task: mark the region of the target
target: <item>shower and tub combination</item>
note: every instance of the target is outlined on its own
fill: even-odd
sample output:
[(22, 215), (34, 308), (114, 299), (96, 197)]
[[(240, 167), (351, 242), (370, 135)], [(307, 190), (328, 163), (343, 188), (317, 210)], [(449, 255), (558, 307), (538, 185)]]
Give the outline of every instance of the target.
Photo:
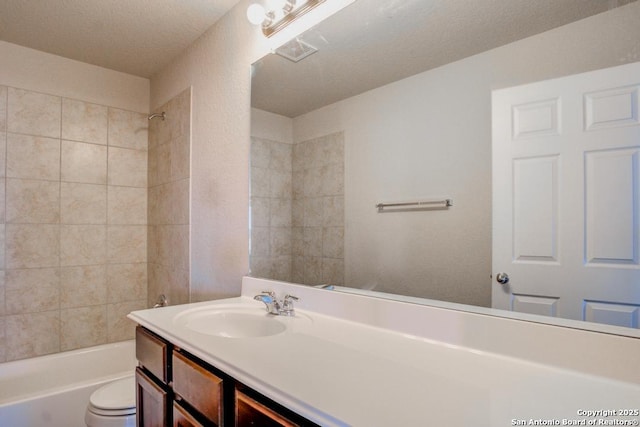
[(4, 363), (0, 364), (0, 423), (4, 426), (37, 427), (43, 426), (54, 427), (81, 427), (86, 425), (127, 427), (135, 425), (135, 389), (133, 376), (136, 364), (135, 351), (135, 341), (126, 341)]
[[(135, 347), (135, 340), (130, 340), (9, 362), (0, 364), (0, 421), (2, 426), (39, 427), (136, 427), (136, 390), (134, 374), (137, 363)], [(153, 308), (168, 306), (168, 298), (162, 293)]]
[[(124, 341), (98, 346), (0, 363), (0, 426), (38, 427), (43, 426), (54, 427), (114, 426), (126, 427), (135, 425), (135, 397), (134, 372), (136, 364), (134, 341)], [(164, 121), (168, 114), (164, 111), (144, 116), (150, 121)], [(114, 110), (118, 114), (125, 114), (128, 121), (135, 114)], [(167, 303), (159, 302), (158, 307)]]
[[(0, 117), (0, 145), (6, 145), (6, 159), (0, 159), (0, 169), (14, 171), (6, 179), (16, 202), (5, 238), (14, 250), (8, 251), (4, 265), (7, 282), (0, 285), (0, 380), (0, 426), (23, 427), (84, 427), (91, 416), (87, 411), (95, 391), (91, 414), (107, 417), (116, 412), (124, 419), (135, 419), (135, 388), (132, 380), (136, 364), (134, 342), (120, 341), (133, 338), (133, 327), (125, 318), (128, 312), (149, 307), (148, 295), (162, 290), (147, 275), (149, 265), (172, 268), (188, 279), (188, 243), (180, 247), (181, 256), (168, 259), (150, 256), (147, 247), (148, 226), (170, 226), (188, 237), (189, 197), (166, 201), (161, 188), (171, 188), (170, 194), (188, 194), (190, 178), (191, 87), (152, 111), (141, 112), (108, 105), (0, 84)], [(147, 170), (169, 151), (170, 170), (159, 170), (150, 177)], [(177, 207), (181, 208), (176, 224), (156, 224), (148, 219), (170, 217)], [(99, 403), (112, 392), (118, 395), (130, 394), (129, 402)], [(176, 303), (188, 302), (188, 291), (168, 289)], [(42, 127), (40, 116), (57, 118), (55, 126)], [(48, 197), (28, 198), (33, 187)], [(115, 381), (127, 379), (120, 392)], [(145, 198), (155, 200), (150, 213)], [(152, 238), (163, 243), (166, 233)], [(108, 387), (105, 392), (97, 392), (104, 386)]]

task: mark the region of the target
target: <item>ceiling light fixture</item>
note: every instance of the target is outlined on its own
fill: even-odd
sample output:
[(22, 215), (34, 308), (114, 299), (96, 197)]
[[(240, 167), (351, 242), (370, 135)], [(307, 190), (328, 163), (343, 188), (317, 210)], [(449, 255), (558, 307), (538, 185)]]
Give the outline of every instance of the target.
[(267, 0), (267, 8), (259, 3), (254, 3), (249, 6), (247, 10), (247, 17), (250, 22), (255, 25), (261, 25), (264, 36), (269, 37), (285, 27), (290, 23), (304, 14), (317, 6), (326, 0), (304, 0), (300, 1), (292, 0)]

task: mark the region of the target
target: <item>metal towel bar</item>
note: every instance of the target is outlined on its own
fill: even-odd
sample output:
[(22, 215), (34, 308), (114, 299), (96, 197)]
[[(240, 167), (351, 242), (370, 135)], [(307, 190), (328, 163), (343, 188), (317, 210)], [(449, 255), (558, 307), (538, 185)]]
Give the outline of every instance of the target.
[(434, 208), (441, 207), (445, 208), (453, 206), (453, 199), (444, 199), (442, 200), (428, 200), (409, 202), (387, 203), (380, 203), (376, 204), (376, 208), (380, 211), (384, 210), (386, 208), (396, 208), (400, 207), (417, 209), (422, 208)]

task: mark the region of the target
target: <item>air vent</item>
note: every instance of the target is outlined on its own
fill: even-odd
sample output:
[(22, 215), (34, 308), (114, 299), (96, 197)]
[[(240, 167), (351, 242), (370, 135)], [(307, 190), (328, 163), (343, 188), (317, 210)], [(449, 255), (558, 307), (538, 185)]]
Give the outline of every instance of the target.
[(318, 49), (307, 43), (299, 39), (294, 39), (289, 42), (277, 49), (276, 49), (275, 53), (293, 62), (298, 62), (314, 53), (318, 51)]

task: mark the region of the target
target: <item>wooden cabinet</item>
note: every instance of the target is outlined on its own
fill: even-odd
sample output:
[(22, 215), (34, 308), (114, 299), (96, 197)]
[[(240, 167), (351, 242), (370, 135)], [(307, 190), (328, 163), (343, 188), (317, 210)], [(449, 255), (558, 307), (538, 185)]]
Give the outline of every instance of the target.
[(272, 427), (294, 427), (299, 425), (286, 418), (272, 409), (259, 402), (243, 393), (242, 391), (236, 390), (235, 400), (236, 418), (236, 426), (243, 427), (247, 426)]
[(168, 398), (168, 394), (167, 390), (150, 377), (138, 366), (136, 372), (137, 420), (137, 427), (161, 427), (169, 425), (169, 415), (167, 410)]
[(174, 401), (173, 404), (173, 427), (204, 427), (204, 425), (194, 418), (193, 414), (190, 414), (188, 410), (181, 406), (178, 402)]
[(168, 343), (159, 337), (143, 328), (136, 327), (136, 356), (139, 362), (139, 366), (136, 370), (137, 427), (161, 427), (168, 426), (170, 421), (169, 405), (171, 392), (168, 386), (170, 367), (168, 363), (168, 355), (169, 347)]
[(216, 425), (222, 425), (224, 412), (223, 385), (223, 379), (206, 369), (196, 361), (179, 352), (174, 351), (172, 356), (173, 362), (173, 390), (177, 397), (184, 400), (208, 421)]
[(170, 381), (169, 374), (169, 366), (168, 362), (169, 350), (169, 344), (161, 338), (138, 325), (136, 329), (136, 357), (139, 362), (146, 370), (163, 383), (166, 384)]
[(138, 326), (136, 333), (136, 355), (140, 364), (136, 371), (137, 395), (137, 427), (208, 427), (212, 426), (243, 427), (253, 426), (260, 427), (279, 426), (283, 427), (302, 426), (317, 426), (237, 381), (228, 375), (142, 327)]

